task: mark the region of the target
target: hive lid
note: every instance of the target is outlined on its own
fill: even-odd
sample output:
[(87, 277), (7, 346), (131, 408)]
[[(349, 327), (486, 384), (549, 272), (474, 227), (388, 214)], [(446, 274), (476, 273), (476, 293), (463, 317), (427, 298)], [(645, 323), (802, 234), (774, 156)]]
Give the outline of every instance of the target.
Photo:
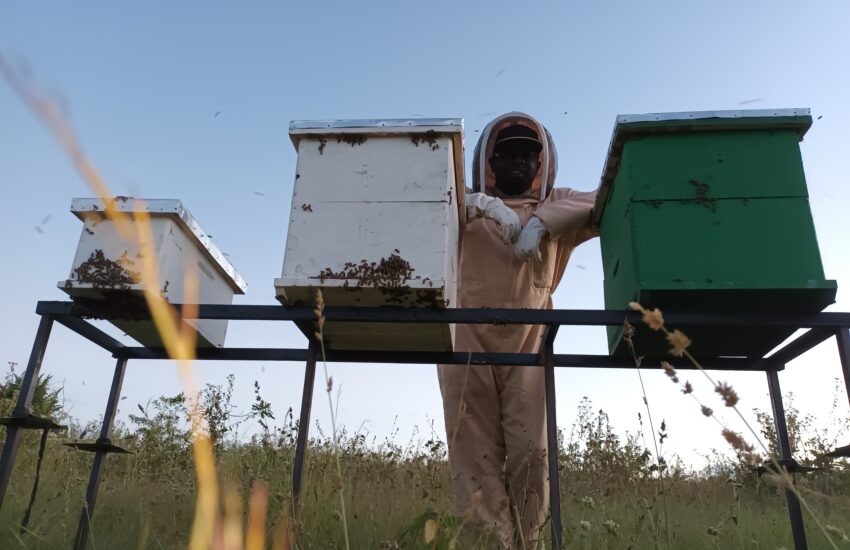
[(683, 133), (732, 130), (786, 129), (795, 130), (801, 140), (812, 124), (810, 108), (794, 108), (790, 109), (762, 109), (635, 114), (617, 115), (600, 182), (597, 198), (592, 215), (593, 223), (599, 224), (603, 210), (618, 170), (623, 147), (630, 137), (634, 136), (667, 133)]
[(400, 136), (431, 133), (439, 135), (447, 135), (452, 139), (453, 145), (456, 184), (459, 192), (465, 189), (463, 118), (409, 118), (407, 119), (346, 119), (324, 120), (298, 120), (290, 122), (289, 135), (296, 149), (303, 136), (336, 136), (344, 134), (366, 134), (378, 136)]
[[(247, 288), (247, 284), (245, 280), (212, 240), (204, 231), (191, 214), (182, 204), (181, 200), (173, 199), (158, 199), (146, 200), (129, 197), (116, 197), (115, 205), (118, 211), (129, 213), (136, 212), (148, 212), (152, 217), (163, 216), (172, 218), (183, 231), (188, 236), (194, 241), (223, 276), (233, 289), (235, 293), (244, 294)], [(92, 198), (76, 198), (72, 200), (70, 211), (84, 222), (87, 213), (96, 212), (105, 212), (104, 204), (100, 199)]]
[(424, 132), (431, 130), (441, 133), (463, 133), (463, 118), (410, 118), (408, 119), (345, 119), (323, 120), (296, 120), (290, 122), (289, 131), (294, 143), (296, 140), (295, 136), (305, 134), (336, 134), (350, 132), (401, 134)]

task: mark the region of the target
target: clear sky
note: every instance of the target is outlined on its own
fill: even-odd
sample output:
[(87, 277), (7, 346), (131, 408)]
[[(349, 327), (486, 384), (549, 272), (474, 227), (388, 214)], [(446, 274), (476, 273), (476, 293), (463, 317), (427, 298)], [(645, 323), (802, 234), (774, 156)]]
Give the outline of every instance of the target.
[[(249, 282), (248, 293), (236, 303), (275, 304), (273, 284), (281, 269), (296, 156), (287, 134), (289, 120), (428, 116), (465, 118), (467, 152), (488, 120), (511, 109), (532, 113), (550, 129), (561, 157), (557, 185), (589, 190), (597, 186), (616, 114), (750, 108), (810, 107), (816, 120), (801, 146), (826, 275), (839, 281), (838, 303), (830, 310), (850, 311), (847, 207), (850, 203), (846, 136), (850, 121), (850, 8), (846, 2), (727, 1), (555, 2), (371, 2), (17, 2), (0, 0), (0, 52), (13, 62), (23, 61), (64, 106), (88, 154), (116, 194), (181, 199)], [(2, 242), (0, 359), (25, 365), (38, 320), (34, 312), (36, 301), (66, 299), (55, 283), (68, 273), (82, 225), (68, 210), (72, 198), (93, 195), (49, 134), (4, 83), (0, 82), (0, 185), (3, 191)], [(349, 430), (364, 429), (381, 439), (398, 427), (398, 440), (407, 441), (416, 425), (422, 436), (443, 435), (441, 405), (434, 366), (330, 365), (341, 392), (340, 417)], [(59, 326), (55, 328), (43, 369), (64, 385), (65, 406), (80, 419), (101, 416), (114, 363), (109, 355)], [(569, 428), (582, 395), (607, 412), (619, 432), (636, 430), (643, 403), (634, 370), (591, 371), (582, 369), (557, 372), (559, 426)], [(657, 425), (665, 417), (670, 437), (664, 446), (689, 458), (725, 444), (712, 424), (656, 370), (644, 376)], [(223, 383), (228, 373), (235, 373), (237, 403), (248, 408), (255, 379), (281, 419), (288, 406), (298, 410), (303, 375), (300, 363), (201, 363), (197, 371), (204, 382)], [(841, 376), (835, 345), (831, 340), (789, 366), (781, 376), (783, 389), (795, 391), (797, 407), (826, 420), (834, 377)], [(558, 308), (602, 308), (602, 274), (598, 240), (578, 248), (554, 301)], [(127, 371), (121, 417), (153, 397), (181, 391), (172, 363), (135, 361)], [(305, 339), (292, 326), (232, 323), (226, 341), (231, 346), (302, 346)], [(606, 353), (604, 328), (562, 330), (556, 352)], [(741, 408), (768, 408), (764, 374), (724, 375), (742, 394)], [(321, 381), (316, 389), (315, 419), (328, 426)], [(689, 376), (704, 399), (722, 408), (700, 378)], [(840, 411), (849, 414), (843, 392)]]

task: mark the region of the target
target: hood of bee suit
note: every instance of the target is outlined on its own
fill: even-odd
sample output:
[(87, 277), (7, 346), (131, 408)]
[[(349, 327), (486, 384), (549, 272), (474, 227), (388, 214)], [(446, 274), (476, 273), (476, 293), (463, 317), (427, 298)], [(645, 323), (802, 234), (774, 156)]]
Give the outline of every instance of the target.
[(489, 163), (498, 133), (506, 127), (518, 124), (534, 129), (543, 145), (540, 154), (540, 166), (529, 190), (517, 197), (538, 199), (542, 201), (550, 193), (554, 183), (557, 171), (557, 153), (551, 136), (544, 126), (531, 116), (520, 112), (511, 112), (496, 118), (486, 126), (482, 132), (474, 151), (472, 163), (472, 180), (473, 192), (482, 192), (492, 196), (500, 196), (495, 187), (495, 176)]

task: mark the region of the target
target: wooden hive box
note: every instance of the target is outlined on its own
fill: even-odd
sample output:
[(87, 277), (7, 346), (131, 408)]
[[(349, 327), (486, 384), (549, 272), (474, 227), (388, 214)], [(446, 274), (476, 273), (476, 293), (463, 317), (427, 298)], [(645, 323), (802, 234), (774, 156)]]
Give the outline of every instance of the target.
[[(321, 288), (327, 306), (354, 306), (433, 308), (455, 308), (459, 239), (464, 215), (463, 128), (461, 119), (306, 121), (291, 123), (290, 135), (298, 155), (282, 275), (275, 280), (276, 296), (283, 304), (314, 305), (317, 288)], [(325, 345), (331, 349), (446, 351), (453, 350), (454, 326), (449, 324), (359, 323), (326, 323), (324, 330)]]
[[(100, 199), (79, 198), (72, 201), (71, 210), (84, 224), (69, 278), (58, 283), (58, 287), (67, 293), (92, 317), (120, 315), (125, 317), (109, 321), (144, 346), (161, 347), (162, 343), (153, 321), (133, 319), (147, 308), (141, 285), (134, 283), (130, 274), (141, 270), (143, 252), (138, 243), (126, 241), (111, 221), (106, 218), (104, 205)], [(184, 278), (189, 269), (198, 275), (198, 301), (202, 304), (231, 304), (234, 294), (243, 294), (248, 285), (179, 200), (138, 200), (121, 197), (116, 202), (117, 210), (129, 213), (140, 211), (149, 213), (154, 246), (153, 254), (158, 266), (162, 293), (171, 303), (184, 303)], [(223, 347), (228, 321), (204, 319), (188, 321), (197, 331), (197, 347)]]
[[(606, 309), (625, 309), (632, 300), (649, 307), (715, 313), (816, 313), (835, 301), (836, 282), (825, 278), (809, 202), (799, 143), (812, 122), (808, 109), (787, 109), (624, 115), (617, 117), (594, 215), (600, 223)], [(753, 327), (717, 328), (697, 326), (681, 328), (694, 341), (692, 351), (705, 355), (762, 356), (791, 334), (789, 329)], [(664, 338), (637, 326), (636, 345), (638, 354), (665, 353)], [(621, 327), (609, 327), (609, 350), (613, 353), (628, 354)]]

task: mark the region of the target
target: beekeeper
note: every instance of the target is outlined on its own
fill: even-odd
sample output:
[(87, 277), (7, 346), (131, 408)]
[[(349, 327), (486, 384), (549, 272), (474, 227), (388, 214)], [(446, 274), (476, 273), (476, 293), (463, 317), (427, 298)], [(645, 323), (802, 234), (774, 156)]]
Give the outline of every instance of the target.
[[(560, 282), (573, 248), (599, 234), (591, 225), (590, 214), (597, 193), (554, 187), (558, 159), (550, 134), (538, 121), (522, 113), (514, 112), (496, 118), (482, 132), (474, 153), (472, 172), (473, 189), (465, 198), (467, 223), (463, 236), (459, 274), (459, 308), (552, 308), (552, 294)], [(529, 549), (537, 542), (549, 505), (544, 375), (542, 367), (438, 365), (438, 374), (443, 401), (453, 488), (457, 512), (482, 533), (504, 547), (519, 546), (520, 535)], [(455, 351), (537, 353), (543, 336), (543, 326), (519, 325), (479, 325), (461, 324), (456, 327)]]

